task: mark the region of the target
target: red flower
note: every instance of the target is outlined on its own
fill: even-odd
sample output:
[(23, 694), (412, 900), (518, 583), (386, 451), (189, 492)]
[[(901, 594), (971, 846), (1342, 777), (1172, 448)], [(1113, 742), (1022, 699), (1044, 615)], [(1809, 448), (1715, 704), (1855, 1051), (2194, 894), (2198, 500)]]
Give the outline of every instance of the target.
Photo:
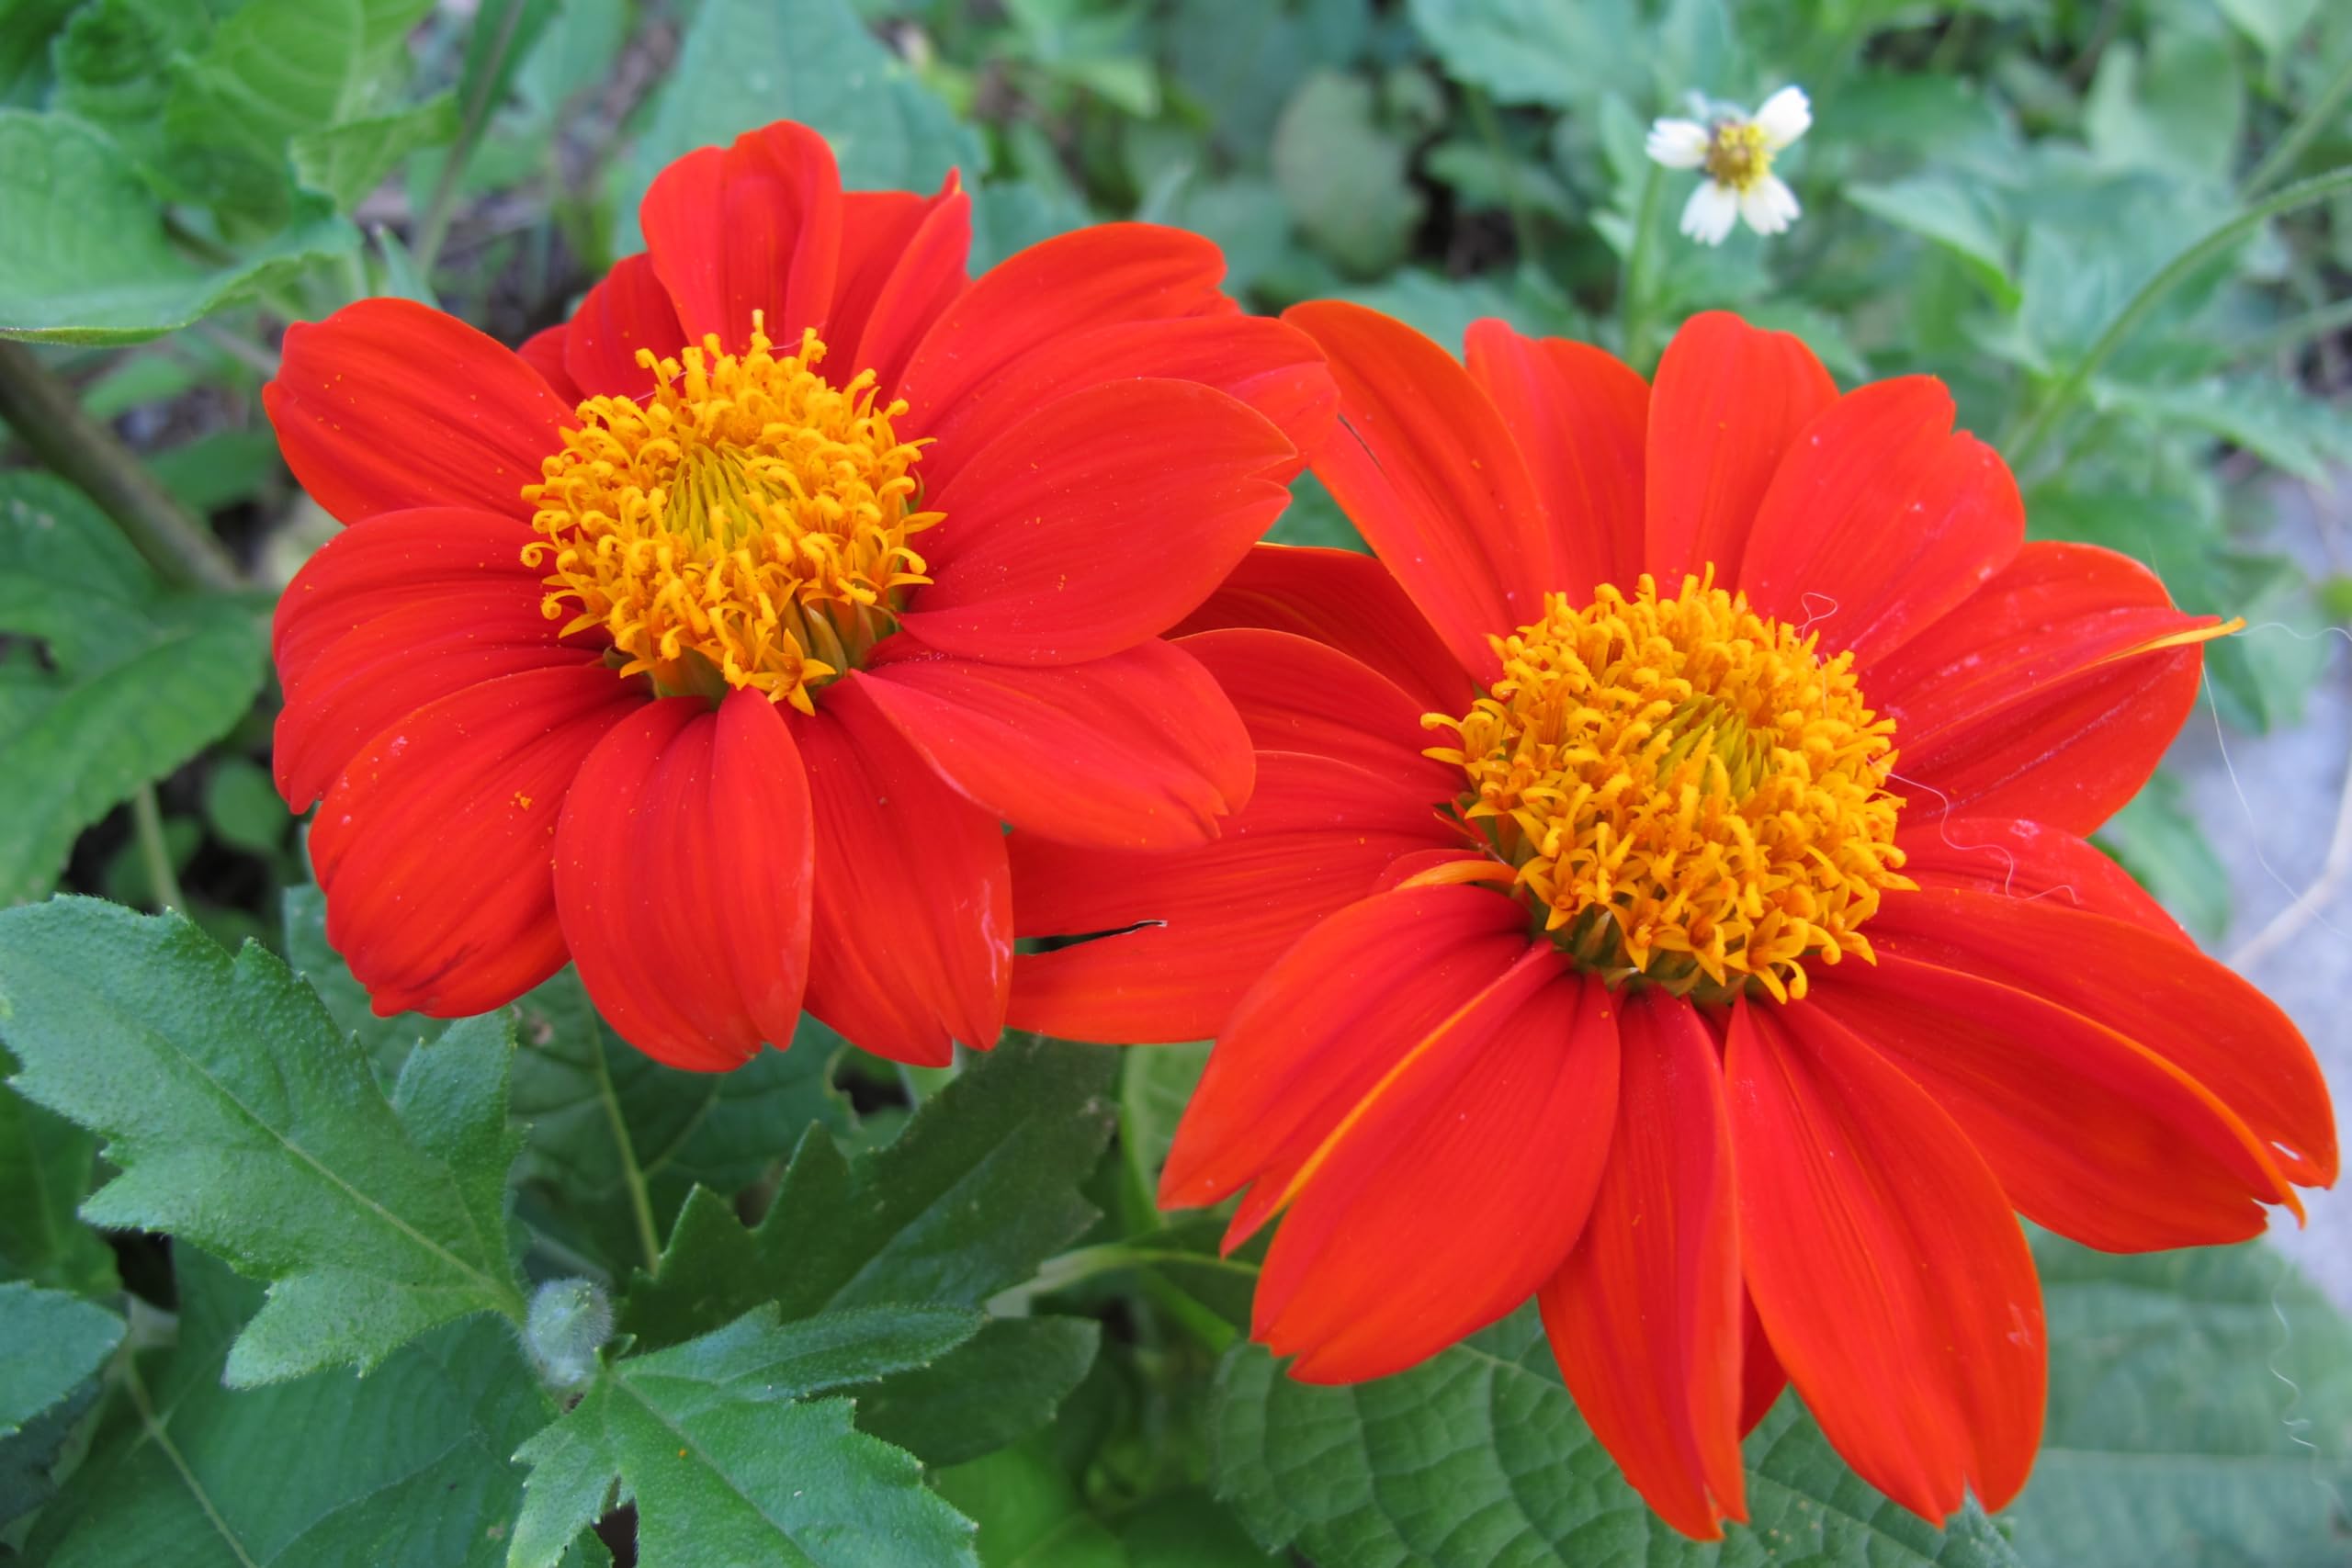
[(1157, 638), (1205, 598), (1280, 511), (1301, 450), (1328, 426), (1334, 392), (1317, 350), (1292, 327), (1237, 312), (1209, 243), (1163, 228), (1111, 224), (1041, 243), (968, 282), (969, 202), (952, 178), (937, 196), (843, 192), (823, 139), (785, 123), (679, 160), (654, 181), (640, 213), (650, 250), (618, 264), (569, 321), (511, 352), (449, 316), (400, 300), (370, 300), (290, 332), (266, 403), (288, 462), (311, 495), (349, 526), (300, 570), (277, 614), (278, 784), (293, 809), (323, 801), (311, 840), (334, 942), (381, 1010), (467, 1015), (504, 1004), (572, 959), (600, 1009), (628, 1039), (673, 1065), (720, 1070), (789, 1035), (802, 1004), (868, 1049), (925, 1064), (997, 1039), (1012, 952), (1003, 822), (1070, 844), (1158, 846), (1206, 840), (1252, 788), (1252, 752), (1230, 705), (1194, 660)]
[(2189, 709), (2211, 624), (2177, 612), (2149, 572), (2105, 550), (2024, 540), (2017, 488), (1930, 378), (1880, 382), (1841, 396), (1800, 343), (1718, 314), (1694, 320), (1668, 351), (1654, 387), (1599, 350), (1477, 323), (1464, 366), (1398, 323), (1353, 306), (1317, 303), (1289, 313), (1330, 355), (1344, 423), (1316, 466), (1380, 558), (1261, 546), (1179, 638), (1231, 692), (1260, 750), (1257, 793), (1216, 844), (1182, 855), (1084, 851), (1013, 836), (1022, 935), (1136, 931), (1019, 961), (1012, 1021), (1080, 1039), (1219, 1042), (1165, 1169), (1162, 1202), (1204, 1205), (1246, 1189), (1231, 1240), (1284, 1212), (1258, 1287), (1254, 1331), (1309, 1382), (1351, 1382), (1403, 1369), (1536, 1296), (1568, 1387), (1635, 1487), (1678, 1529), (1709, 1539), (1745, 1512), (1738, 1441), (1789, 1380), (1859, 1472), (1909, 1509), (1939, 1521), (1973, 1489), (1997, 1508), (2024, 1483), (2041, 1428), (2045, 1360), (2038, 1280), (2013, 1211), (2091, 1246), (2122, 1252), (2243, 1239), (2337, 1169), (2328, 1096), (2309, 1049), (2276, 1006), (2196, 948), (2141, 889), (2082, 839), (2141, 787)]

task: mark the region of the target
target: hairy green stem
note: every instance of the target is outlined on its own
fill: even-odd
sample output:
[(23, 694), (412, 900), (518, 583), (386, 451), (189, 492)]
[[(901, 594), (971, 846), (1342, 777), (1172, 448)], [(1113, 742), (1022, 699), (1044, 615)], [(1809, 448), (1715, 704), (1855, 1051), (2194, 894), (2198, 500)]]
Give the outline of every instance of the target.
[(173, 864), (155, 788), (152, 784), (140, 786), (130, 799), (136, 838), (141, 861), (149, 879), (151, 895), (158, 908), (187, 910), (187, 902)]
[(2122, 345), (2171, 290), (2270, 219), (2352, 189), (2352, 166), (2297, 183), (2247, 208), (2188, 247), (2144, 284), (2004, 446), (2010, 468), (2020, 471), (2052, 433), (2059, 417), (2081, 395), (2099, 368)]
[(40, 461), (83, 491), (107, 513), (156, 570), (177, 586), (227, 590), (238, 587), (241, 576), (226, 549), (200, 519), (172, 495), (106, 425), (85, 412), (73, 389), (22, 344), (0, 341), (0, 418), (14, 429)]
[(410, 250), (417, 276), (428, 280), (453, 219), (459, 181), (495, 106), (492, 94), (526, 7), (520, 3), (504, 6), (483, 68), (476, 80), (474, 95), (461, 106), (460, 127)]

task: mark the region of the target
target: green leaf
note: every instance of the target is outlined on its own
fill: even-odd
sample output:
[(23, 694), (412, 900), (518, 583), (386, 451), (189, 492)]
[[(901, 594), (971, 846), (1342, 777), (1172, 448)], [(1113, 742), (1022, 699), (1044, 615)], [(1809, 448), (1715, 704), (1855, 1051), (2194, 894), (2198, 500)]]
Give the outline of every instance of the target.
[(2109, 165), (2144, 168), (2177, 177), (2219, 185), (2225, 179), (2238, 147), (2245, 110), (2245, 80), (2233, 59), (2226, 34), (2170, 28), (2155, 32), (2146, 55), (2128, 40), (2113, 44), (2100, 57), (2099, 69), (2083, 105), (2083, 129), (2094, 152)]
[(932, 1362), (973, 1334), (979, 1314), (940, 1307), (895, 1307), (837, 1312), (786, 1325), (763, 1307), (705, 1337), (612, 1365), (573, 1408), (518, 1451), (532, 1469), (508, 1561), (512, 1568), (544, 1568), (602, 1512), (615, 1481), (637, 1506), (639, 1558), (651, 1568), (685, 1568), (739, 1562), (888, 1568), (973, 1563), (970, 1524), (924, 1487), (916, 1460), (852, 1427), (852, 1401), (808, 1396)]
[(788, 7), (765, 0), (704, 0), (690, 24), (649, 130), (636, 148), (630, 187), (616, 220), (616, 254), (639, 248), (636, 206), (655, 175), (674, 159), (698, 147), (724, 144), (740, 133), (781, 119), (797, 120), (822, 133), (833, 147), (847, 188), (932, 191), (955, 166), (977, 173), (985, 162), (975, 138), (864, 25), (845, 0), (801, 0)]
[(55, 668), (45, 670), (26, 660), (0, 662), (0, 796), (11, 802), (11, 830), (0, 843), (0, 905), (39, 897), (52, 886), (79, 832), (139, 787), (175, 770), (245, 715), (262, 681), (264, 639), (254, 610), (233, 600), (169, 596), (95, 507), (70, 486), (44, 474), (0, 473), (0, 631), (46, 641)]
[(1401, 257), (1426, 209), (1422, 195), (1408, 179), (1406, 148), (1374, 123), (1374, 86), (1360, 79), (1318, 70), (1302, 82), (1277, 122), (1271, 151), (1272, 174), (1302, 233), (1338, 266), (1358, 276), (1375, 276), (1391, 270)]
[(2135, 413), (2166, 426), (2189, 430), (2231, 443), (2314, 485), (2329, 485), (2337, 468), (2352, 460), (2352, 420), (2325, 401), (2308, 396), (2292, 384), (2271, 377), (2245, 377), (2165, 387), (2145, 387), (2101, 382), (2093, 387), (2098, 406)]
[(458, 121), (456, 96), (446, 91), (402, 110), (344, 122), (294, 135), (288, 147), (299, 183), (327, 197), (340, 209), (355, 208), (416, 149), (444, 145), (458, 134)]
[(2220, 10), (2268, 56), (2278, 56), (2298, 39), (2318, 7), (2318, 0), (2220, 0)]
[(762, 1224), (747, 1231), (725, 1201), (700, 1190), (687, 1201), (655, 1274), (636, 1283), (624, 1303), (620, 1325), (650, 1344), (673, 1344), (769, 1301), (792, 1319), (834, 1307), (913, 1300), (974, 1306), (1028, 1278), (1044, 1259), (1086, 1229), (1097, 1213), (1078, 1191), (1109, 1138), (1114, 1054), (1011, 1034), (922, 1107), (892, 1144), (850, 1161), (821, 1130), (804, 1137)]
[(235, 261), (211, 267), (184, 257), (165, 235), (161, 209), (130, 161), (98, 132), (66, 117), (0, 108), (0, 337), (101, 344), (137, 342), (184, 327), (288, 270), (346, 252), (357, 243), (356, 232), (339, 216), (297, 206), (286, 229)]
[(533, 1382), (511, 1329), (485, 1320), (444, 1326), (395, 1354), (362, 1380), (334, 1371), (244, 1391), (222, 1384), (232, 1337), (260, 1293), (191, 1247), (178, 1247), (179, 1339), (168, 1356), (141, 1360), (127, 1371), (127, 1400), (34, 1531), (30, 1555), (52, 1568), (111, 1568), (151, 1562), (178, 1568), (291, 1568), (364, 1563), (369, 1568), (493, 1568), (504, 1561), (508, 1528), (521, 1501), (522, 1471), (508, 1457), (555, 1413)]
[(1216, 1487), (1266, 1547), (1292, 1544), (1327, 1568), (1482, 1565), (1507, 1562), (1523, 1568), (1638, 1562), (1647, 1568), (1749, 1567), (1796, 1562), (1821, 1568), (2014, 1568), (2019, 1559), (1974, 1504), (1941, 1533), (1881, 1496), (1843, 1465), (1793, 1399), (1783, 1399), (1747, 1442), (1748, 1526), (1732, 1526), (1721, 1546), (1690, 1542), (1657, 1518), (1624, 1482), (1559, 1381), (1532, 1304), (1405, 1373), (1351, 1387), (1318, 1387), (1291, 1382), (1259, 1347), (1237, 1348), (1220, 1366), (1212, 1414)]
[(1268, 1552), (1257, 1546), (1229, 1511), (1199, 1487), (1160, 1495), (1121, 1517), (1115, 1526), (1130, 1568), (1272, 1568), (1292, 1561), (1283, 1554)]
[(1847, 186), (1844, 194), (1858, 206), (1893, 224), (1931, 241), (1961, 258), (2004, 308), (2015, 307), (2019, 296), (1995, 212), (1973, 186), (1936, 173), (1881, 185), (1857, 184)]
[(242, 0), (175, 76), (162, 115), (166, 152), (162, 171), (180, 195), (274, 221), (281, 216), (288, 197), (288, 152), (293, 137), (324, 130), (365, 111), (373, 80), (374, 47), (379, 40), (366, 0)]
[(1074, 1482), (1056, 1460), (1051, 1443), (1041, 1441), (1002, 1450), (988, 1458), (942, 1472), (933, 1482), (939, 1493), (978, 1525), (978, 1550), (983, 1568), (1129, 1568), (1128, 1556), (1114, 1532), (1090, 1511)]
[(153, 144), (177, 56), (199, 43), (212, 20), (201, 6), (172, 0), (94, 0), (76, 10), (51, 46), (57, 83), (51, 104), (110, 131), (127, 146), (144, 151)]
[(96, 1377), (125, 1335), (125, 1323), (113, 1313), (67, 1293), (11, 1282), (0, 1286), (0, 1524), (6, 1524), (46, 1502), (55, 1488), (51, 1475), (77, 1420), (97, 1396)]
[(1592, 0), (1566, 6), (1547, 0), (1410, 0), (1409, 12), (1415, 29), (1455, 81), (1487, 91), (1498, 102), (1566, 107), (1610, 87), (1624, 87), (1625, 40), (1638, 29), (1625, 0)]
[(223, 842), (256, 854), (272, 857), (282, 847), (292, 820), (264, 768), (243, 757), (231, 756), (216, 760), (206, 780), (203, 811), (214, 835)]
[(2218, 941), (2228, 926), (2231, 913), (2230, 880), (2211, 842), (2188, 809), (2186, 794), (2177, 775), (2160, 770), (2136, 797), (2099, 829), (2098, 840), (2138, 880), (2191, 930), (2209, 942)]
[(1090, 1319), (1047, 1316), (1033, 1318), (990, 1318), (971, 1340), (933, 1366), (902, 1373), (883, 1382), (858, 1401), (857, 1423), (861, 1429), (907, 1450), (928, 1465), (956, 1465), (995, 1451), (1043, 1427), (1094, 1363), (1101, 1326)]
[(568, 970), (522, 999), (513, 1100), (514, 1116), (530, 1128), (523, 1175), (542, 1187), (548, 1201), (578, 1217), (617, 1277), (632, 1265), (649, 1267), (689, 1192), (697, 1185), (729, 1195), (751, 1185), (812, 1125), (846, 1134), (851, 1121), (845, 1099), (831, 1086), (830, 1070), (840, 1042), (804, 1019), (801, 1042), (786, 1051), (769, 1050), (729, 1074), (691, 1073), (666, 1067), (628, 1045), (598, 1018), (576, 976)]
[(523, 1305), (506, 1248), (506, 1176), (518, 1150), (504, 1116), (510, 1036), (503, 1017), (467, 1021), (413, 1055), (388, 1101), (361, 1053), (278, 958), (252, 943), (232, 960), (181, 916), (141, 917), (97, 900), (62, 898), (0, 913), (0, 1032), (23, 1064), (14, 1086), (29, 1097), (103, 1134), (120, 1174), (83, 1207), (92, 1223), (166, 1231), (216, 1251), (270, 1285), (267, 1302), (230, 1354), (227, 1376), (240, 1385), (288, 1378), (345, 1360), (368, 1369), (425, 1329), (485, 1309), (520, 1319)]
[[(77, 1217), (77, 1209), (89, 1190), (97, 1141), (95, 1134), (0, 1086), (0, 1278), (87, 1294), (104, 1294), (118, 1287), (112, 1250)], [(0, 1068), (10, 1065), (0, 1055)]]
[(254, 497), (283, 470), (275, 435), (266, 429), (216, 429), (149, 457), (149, 468), (184, 506), (199, 514), (208, 514)]
[(2345, 1561), (2345, 1499), (2352, 1495), (2352, 1326), (2274, 1250), (2258, 1244), (2136, 1257), (2101, 1255), (2045, 1235), (2035, 1237), (2052, 1347), (2050, 1398), (2043, 1449), (2029, 1487), (2006, 1515), (2020, 1554), (2032, 1563), (2164, 1563), (2169, 1568), (2335, 1568)]

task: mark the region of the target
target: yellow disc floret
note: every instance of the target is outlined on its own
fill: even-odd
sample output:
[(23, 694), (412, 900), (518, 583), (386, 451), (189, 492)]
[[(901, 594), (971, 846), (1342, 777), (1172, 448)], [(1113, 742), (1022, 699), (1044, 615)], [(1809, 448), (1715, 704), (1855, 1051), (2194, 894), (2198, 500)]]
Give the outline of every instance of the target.
[(1552, 594), (1543, 619), (1495, 642), (1504, 673), (1464, 716), (1426, 715), (1425, 726), (1453, 730), (1460, 743), (1428, 754), (1464, 768), (1467, 787), (1451, 809), (1505, 865), (1544, 929), (1587, 969), (1718, 1000), (1752, 984), (1781, 999), (1804, 994), (1806, 964), (1871, 953), (1860, 931), (1887, 890), (1911, 887), (1893, 840), (1900, 801), (1883, 787), (1894, 761), (1892, 724), (1866, 707), (1846, 653), (1823, 660), (1814, 637), (1751, 612), (1744, 598), (1713, 587), (1712, 571), (1663, 599), (1646, 575), (1630, 598), (1608, 585), (1583, 609)]
[(1770, 173), (1772, 155), (1764, 127), (1744, 118), (1720, 120), (1713, 128), (1702, 167), (1713, 181), (1744, 194)]
[(643, 400), (601, 395), (578, 405), (578, 424), (543, 466), (543, 482), (524, 489), (539, 538), (524, 548), (526, 564), (544, 570), (548, 618), (568, 618), (564, 636), (600, 627), (612, 640), (622, 674), (649, 673), (661, 692), (719, 694), (747, 687), (812, 712), (811, 691), (846, 671), (894, 626), (907, 590), (930, 580), (910, 539), (942, 517), (921, 510), (914, 468), (922, 443), (901, 441), (892, 427), (907, 405), (876, 406), (876, 376), (866, 370), (836, 387), (817, 370), (826, 346), (809, 331), (796, 354), (779, 358), (757, 324), (744, 354), (727, 354), (716, 335), (670, 359), (638, 354), (657, 382)]

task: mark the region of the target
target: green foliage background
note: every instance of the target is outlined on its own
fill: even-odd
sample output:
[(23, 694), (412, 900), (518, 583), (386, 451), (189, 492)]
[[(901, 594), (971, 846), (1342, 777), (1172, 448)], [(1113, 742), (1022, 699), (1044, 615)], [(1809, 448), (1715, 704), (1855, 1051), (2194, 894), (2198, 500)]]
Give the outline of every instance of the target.
[[(1578, 1419), (1527, 1312), (1398, 1377), (1345, 1391), (1295, 1385), (1242, 1339), (1254, 1263), (1215, 1254), (1216, 1221), (1163, 1220), (1148, 1196), (1204, 1051), (1105, 1052), (1020, 1038), (950, 1073), (898, 1069), (805, 1022), (792, 1049), (717, 1079), (662, 1068), (613, 1036), (569, 975), (483, 1020), (377, 1019), (326, 943), (296, 830), (269, 788), (264, 627), (272, 593), (333, 526), (290, 486), (257, 407), (283, 326), (373, 293), (426, 299), (517, 342), (637, 244), (635, 198), (670, 158), (780, 117), (823, 130), (852, 188), (933, 188), (952, 166), (976, 193), (977, 265), (1084, 222), (1134, 216), (1209, 233), (1252, 307), (1342, 294), (1453, 341), (1479, 315), (1607, 344), (1645, 368), (1684, 315), (1722, 305), (1804, 335), (1843, 380), (1930, 370), (2018, 466), (2037, 533), (2100, 542), (2148, 560), (2186, 606), (2313, 631), (2352, 608), (2352, 581), (2314, 578), (2270, 543), (2278, 477), (2326, 483), (2352, 457), (2340, 391), (2352, 305), (2352, 9), (2307, 0), (2002, 1), (1950, 7), (1861, 0), (0, 0), (0, 1555), (62, 1564), (786, 1563), (1131, 1568), (1243, 1564), (2341, 1564), (2352, 1554), (2352, 1326), (2260, 1246), (2127, 1260), (2041, 1238), (2053, 1361), (2048, 1448), (2021, 1501), (1931, 1530), (1847, 1472), (1791, 1396), (1747, 1443), (1754, 1523), (1719, 1548), (1687, 1544), (1651, 1519)], [(1791, 80), (1811, 92), (1816, 128), (1783, 163), (1807, 210), (1790, 235), (1697, 249), (1673, 231), (1688, 181), (1646, 163), (1643, 129), (1692, 94), (1749, 105)], [(2213, 851), (2164, 776), (2111, 829), (2109, 846), (2207, 938), (2230, 919)], [(2212, 698), (2241, 730), (2296, 723), (2325, 645), (2274, 636), (2214, 648)], [(1355, 542), (1310, 479), (1276, 536)]]

